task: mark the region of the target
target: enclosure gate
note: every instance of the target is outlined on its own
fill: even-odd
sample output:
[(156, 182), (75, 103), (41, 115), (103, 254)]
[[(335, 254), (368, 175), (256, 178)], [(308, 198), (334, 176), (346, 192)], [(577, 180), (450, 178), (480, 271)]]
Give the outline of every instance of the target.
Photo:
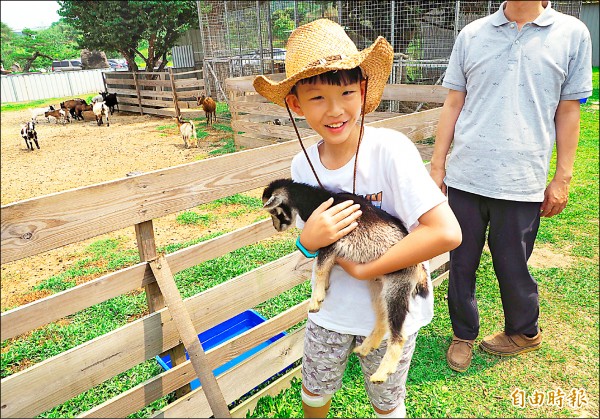
[[(289, 141), (253, 149), (5, 205), (1, 212), (1, 263), (5, 264), (104, 234), (134, 226), (141, 262), (1, 314), (1, 331), (3, 343), (112, 298), (143, 288), (146, 292), (149, 314), (141, 318), (2, 379), (1, 406), (2, 417), (33, 417), (61, 404), (117, 375), (166, 351), (171, 351), (174, 367), (82, 413), (79, 417), (126, 417), (171, 392), (179, 391), (179, 398), (156, 413), (155, 417), (209, 417), (211, 411), (202, 387), (190, 392), (186, 386), (196, 377), (190, 361), (186, 361), (174, 321), (164, 303), (149, 262), (157, 257), (153, 219), (182, 211), (213, 200), (265, 186), (274, 179), (290, 176), (290, 162), (299, 149), (296, 142)], [(197, 332), (202, 332), (310, 279), (310, 262), (297, 251), (184, 300), (185, 307)], [(278, 340), (242, 363), (216, 377), (227, 403), (231, 403), (302, 357), (304, 328), (302, 327)], [(269, 220), (265, 220), (163, 256), (174, 273), (278, 234)], [(241, 335), (227, 341), (207, 352), (208, 363), (214, 368), (240, 355), (258, 344), (306, 319), (307, 299)], [(441, 108), (369, 122), (370, 126), (383, 126), (402, 131), (414, 141), (431, 137), (435, 131)], [(442, 88), (429, 86), (417, 91), (410, 86), (386, 86), (385, 97), (403, 100), (442, 102), (445, 93)], [(265, 394), (276, 394), (301, 373), (299, 365), (233, 409), (232, 416), (243, 417)], [(445, 271), (448, 255), (444, 254), (431, 261), (431, 270)], [(319, 138), (310, 135), (304, 138), (308, 146), (315, 143)], [(236, 112), (241, 119), (246, 108), (237, 107)], [(434, 279), (436, 285), (447, 276), (443, 274)], [(266, 107), (266, 112), (275, 112), (276, 108)], [(251, 125), (257, 132), (262, 127)]]
[(202, 70), (197, 70), (178, 72), (170, 68), (165, 72), (103, 72), (106, 91), (118, 94), (119, 110), (139, 113), (173, 117), (183, 114), (187, 117), (192, 118), (203, 116), (204, 112), (197, 106), (196, 98), (205, 93)]

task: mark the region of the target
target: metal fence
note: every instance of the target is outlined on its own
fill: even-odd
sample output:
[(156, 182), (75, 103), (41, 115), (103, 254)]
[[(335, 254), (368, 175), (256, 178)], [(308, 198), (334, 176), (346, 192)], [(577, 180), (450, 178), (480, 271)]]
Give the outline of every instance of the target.
[[(495, 12), (501, 4), (500, 0), (489, 1), (485, 0), (392, 0), (383, 2), (379, 0), (279, 1), (248, 1), (236, 0), (220, 2), (197, 0), (200, 30), (194, 29), (180, 39), (180, 45), (189, 45), (187, 62), (203, 66), (207, 91), (223, 100), (223, 86), (225, 78), (270, 73), (284, 71), (283, 60), (286, 41), (291, 31), (298, 26), (319, 18), (325, 17), (340, 23), (360, 49), (367, 47), (380, 35), (385, 37), (392, 45), (396, 54), (395, 66), (391, 83), (433, 84), (440, 79), (448, 60), (457, 34), (469, 22)], [(579, 17), (582, 2), (558, 0), (552, 2), (552, 7), (561, 12)], [(174, 59), (179, 52), (173, 54)]]
[(6, 75), (1, 76), (1, 103), (21, 102), (52, 98), (81, 95), (104, 90), (104, 83), (102, 73), (107, 70), (99, 69), (94, 70), (86, 70), (65, 72)]

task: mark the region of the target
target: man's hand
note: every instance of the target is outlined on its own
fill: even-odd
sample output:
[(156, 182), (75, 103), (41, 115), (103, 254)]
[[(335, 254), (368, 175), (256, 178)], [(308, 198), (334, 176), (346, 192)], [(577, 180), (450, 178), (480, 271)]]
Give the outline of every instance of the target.
[(332, 197), (322, 204), (314, 211), (306, 222), (302, 230), (300, 241), (305, 248), (312, 252), (331, 244), (348, 234), (358, 225), (356, 221), (362, 213), (359, 205), (350, 200), (336, 205), (332, 207), (333, 201)]
[(444, 195), (448, 194), (447, 193), (447, 188), (445, 182), (444, 184), (444, 179), (446, 174), (446, 170), (443, 168), (436, 168), (432, 166), (431, 168), (430, 175), (436, 184), (441, 190)]
[(555, 177), (548, 185), (544, 193), (544, 200), (540, 208), (540, 216), (549, 218), (561, 213), (565, 208), (568, 202), (569, 182), (565, 180), (557, 180)]

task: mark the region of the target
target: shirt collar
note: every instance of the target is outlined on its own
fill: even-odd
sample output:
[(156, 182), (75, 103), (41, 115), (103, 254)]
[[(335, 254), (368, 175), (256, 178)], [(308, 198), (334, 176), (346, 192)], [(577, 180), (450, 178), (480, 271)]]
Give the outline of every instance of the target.
[[(551, 3), (549, 0), (544, 10), (532, 23), (533, 23), (539, 26), (548, 26), (555, 22), (554, 21), (556, 11), (551, 7)], [(504, 13), (504, 9), (506, 5), (506, 0), (500, 6), (498, 10), (491, 17), (491, 24), (497, 27), (511, 22), (509, 22)]]

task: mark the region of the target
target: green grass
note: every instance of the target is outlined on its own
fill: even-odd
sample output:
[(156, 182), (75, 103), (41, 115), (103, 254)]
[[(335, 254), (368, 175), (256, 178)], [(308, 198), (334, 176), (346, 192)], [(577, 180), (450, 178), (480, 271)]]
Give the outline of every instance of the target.
[[(69, 96), (65, 97), (62, 97), (43, 99), (25, 102), (2, 103), (0, 106), (0, 112), (20, 111), (32, 108), (45, 107), (51, 105), (57, 106), (61, 102), (66, 100), (73, 99), (73, 96)], [(91, 103), (91, 98), (93, 98), (98, 92), (88, 93), (89, 94), (78, 95), (75, 97), (85, 99), (87, 103)]]
[[(540, 286), (541, 326), (544, 330), (544, 343), (541, 350), (515, 358), (503, 359), (475, 350), (471, 368), (463, 375), (452, 371), (446, 365), (445, 354), (452, 333), (446, 305), (447, 282), (435, 289), (434, 321), (420, 331), (407, 383), (407, 408), (409, 417), (598, 417), (599, 330), (598, 219), (598, 119), (599, 113), (589, 102), (598, 101), (598, 69), (594, 68), (594, 95), (582, 108), (582, 128), (568, 206), (560, 216), (542, 220), (537, 246), (552, 252), (557, 257), (568, 257), (572, 262), (567, 268), (545, 267), (531, 269)], [(58, 322), (39, 328), (24, 336), (2, 342), (1, 373), (2, 378), (118, 328), (144, 315), (148, 311), (144, 291), (136, 291), (112, 299), (84, 310)], [(290, 236), (248, 246), (176, 273), (175, 280), (183, 298), (189, 297), (292, 252), (295, 248)], [(55, 293), (71, 287), (87, 276), (96, 276), (140, 262), (137, 249), (125, 248), (123, 238), (117, 237), (91, 243), (69, 269), (47, 279), (31, 290)], [(162, 372), (156, 362), (151, 359), (111, 379), (44, 413), (39, 417), (73, 417)], [(261, 200), (244, 194), (235, 194), (181, 213), (176, 220), (182, 224), (199, 225), (250, 213), (264, 219)], [(358, 359), (352, 354), (343, 381), (343, 386), (333, 399), (330, 417), (374, 417), (365, 392)], [(502, 329), (503, 316), (498, 287), (489, 253), (484, 252), (478, 272), (477, 297), (482, 320), (480, 337)], [(516, 407), (512, 404), (511, 393), (518, 388), (530, 395), (537, 391), (546, 394), (560, 388), (567, 394), (573, 389), (584, 389), (588, 404), (579, 409), (549, 405)], [(291, 387), (275, 397), (263, 397), (250, 417), (302, 417), (299, 380), (294, 380)], [(310, 296), (310, 284), (306, 282), (255, 307), (269, 319)], [(194, 239), (162, 246), (158, 252), (170, 253), (224, 234), (226, 230), (213, 230)], [(129, 417), (148, 417), (174, 399), (171, 393)]]

